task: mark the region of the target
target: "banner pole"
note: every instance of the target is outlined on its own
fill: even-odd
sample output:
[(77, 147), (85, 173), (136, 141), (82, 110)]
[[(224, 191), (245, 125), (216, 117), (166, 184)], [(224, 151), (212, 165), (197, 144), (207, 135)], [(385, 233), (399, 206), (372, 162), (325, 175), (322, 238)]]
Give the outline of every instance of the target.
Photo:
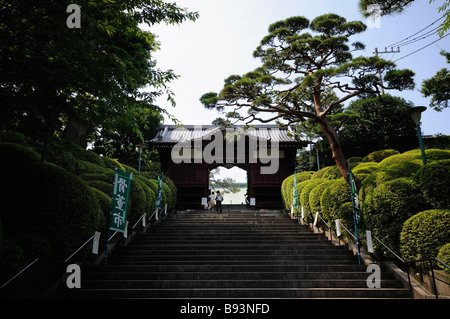
[(355, 199), (354, 199), (356, 191), (356, 187), (355, 187), (350, 167), (347, 163), (349, 175), (351, 192), (352, 202), (353, 211), (353, 215), (355, 231), (355, 235), (357, 250), (358, 260), (358, 264), (361, 265), (360, 251), (358, 235), (357, 228), (356, 214)]
[(110, 231), (108, 228), (107, 235), (107, 239), (105, 253), (105, 266), (107, 266), (108, 251), (109, 243), (109, 237)]

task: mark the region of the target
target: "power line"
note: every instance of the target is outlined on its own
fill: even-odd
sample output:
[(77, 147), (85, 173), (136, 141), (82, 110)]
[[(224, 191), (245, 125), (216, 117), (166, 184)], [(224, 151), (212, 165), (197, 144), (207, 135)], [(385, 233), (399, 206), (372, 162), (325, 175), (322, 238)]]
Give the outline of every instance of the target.
[(435, 43), (445, 38), (450, 35), (450, 33), (436, 40), (421, 48), (402, 57), (392, 62), (396, 62), (409, 56), (418, 52)]
[(399, 45), (397, 46), (401, 47), (409, 45), (422, 40), (431, 36), (436, 35), (435, 31), (441, 27), (439, 26), (435, 28), (422, 35), (421, 37), (417, 37)]
[(415, 33), (408, 37), (393, 44), (387, 46), (400, 46), (402, 42), (409, 40), (412, 37), (427, 29), (428, 28), (433, 25), (440, 20), (446, 16), (444, 15), (442, 15), (442, 16), (424, 28)]

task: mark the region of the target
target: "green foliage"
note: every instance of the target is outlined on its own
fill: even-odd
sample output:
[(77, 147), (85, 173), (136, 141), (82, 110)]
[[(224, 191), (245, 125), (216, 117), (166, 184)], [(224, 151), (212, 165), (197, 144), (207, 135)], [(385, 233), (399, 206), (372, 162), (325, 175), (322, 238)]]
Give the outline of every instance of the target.
[(404, 161), (402, 162), (395, 162), (394, 164), (383, 166), (379, 163), (379, 168), (369, 175), (362, 181), (362, 185), (359, 193), (361, 201), (365, 201), (365, 198), (370, 195), (370, 194), (375, 187), (383, 182), (403, 177), (412, 177), (420, 168), (422, 164), (410, 161)]
[(388, 157), (399, 154), (399, 152), (395, 150), (391, 149), (387, 149), (385, 150), (381, 150), (375, 151), (367, 155), (363, 158), (362, 162), (374, 162), (378, 163)]
[[(60, 258), (65, 257), (79, 247), (98, 227), (100, 219), (98, 203), (93, 193), (87, 184), (77, 176), (52, 164), (30, 163), (19, 168), (9, 167), (3, 175), (5, 182), (8, 186), (3, 192), (8, 200), (4, 205), (4, 212), (1, 217), (5, 237), (22, 236), (18, 234), (43, 234), (50, 244), (52, 258)], [(25, 252), (27, 258), (34, 257), (32, 251)]]
[(40, 155), (33, 150), (32, 148), (14, 143), (2, 142), (0, 145), (0, 160), (3, 165), (15, 165), (19, 166), (23, 164), (32, 163), (36, 163), (40, 162)]
[[(440, 248), (438, 252), (437, 258), (443, 262), (447, 265), (450, 265), (450, 243), (447, 243)], [(438, 263), (439, 266), (444, 269), (444, 271), (450, 274), (450, 269), (444, 266), (440, 263)]]
[(328, 175), (331, 170), (334, 170), (334, 166), (328, 166), (319, 170), (312, 175), (311, 178), (312, 179), (327, 178), (324, 176), (328, 176)]
[(301, 188), (304, 184), (300, 187), (300, 183), (304, 181), (310, 180), (312, 175), (315, 173), (311, 171), (303, 171), (305, 172), (300, 172), (296, 174), (294, 174), (288, 177), (283, 181), (281, 190), (282, 194), (283, 202), (284, 200), (285, 209), (290, 210), (293, 202), (293, 192), (294, 180), (294, 176), (296, 176), (297, 188), (297, 192), (300, 197)]
[(321, 179), (312, 179), (308, 181), (307, 182), (302, 189), (299, 197), (300, 203), (300, 207), (304, 208), (305, 212), (312, 214), (312, 211), (310, 207), (309, 201), (309, 197), (312, 190), (317, 186), (325, 181), (327, 181), (327, 179), (323, 178)]
[(360, 163), (352, 169), (352, 172), (359, 177), (360, 174), (370, 174), (377, 170), (378, 168), (378, 163), (372, 162), (362, 162), (364, 163)]
[(103, 156), (101, 158), (106, 168), (111, 169), (117, 168), (123, 171), (127, 171), (123, 165), (116, 160), (118, 159), (114, 159), (107, 157)]
[[(100, 217), (99, 226), (97, 230), (103, 234), (106, 234), (108, 229), (111, 209), (111, 198), (109, 195), (102, 191), (97, 188), (91, 187), (91, 190), (96, 198), (99, 204), (99, 207), (101, 211)], [(112, 194), (112, 190), (111, 193), (109, 194)]]
[(105, 167), (95, 164), (94, 163), (82, 160), (77, 161), (77, 168), (76, 170), (77, 174), (99, 174), (106, 173), (109, 171)]
[(327, 221), (331, 223), (336, 219), (341, 218), (339, 215), (339, 210), (342, 205), (347, 202), (351, 202), (350, 187), (348, 183), (342, 178), (332, 181), (324, 190), (320, 198), (321, 208), (322, 214)]
[(375, 233), (378, 238), (395, 251), (399, 251), (400, 234), (405, 221), (416, 213), (427, 208), (420, 190), (411, 178), (397, 178), (399, 179), (390, 180), (380, 183), (374, 188), (373, 192), (368, 195), (364, 202), (363, 211), (363, 220), (365, 227)]
[(426, 201), (432, 208), (439, 209), (450, 209), (450, 160), (437, 160), (419, 169), (414, 176), (414, 180), (422, 192)]
[(330, 186), (333, 182), (333, 180), (328, 180), (322, 183), (321, 183), (312, 189), (309, 196), (309, 203), (310, 209), (312, 213), (319, 212), (323, 217), (324, 213), (322, 210), (321, 201), (322, 194), (328, 186)]
[(440, 248), (449, 243), (450, 233), (450, 210), (444, 210), (436, 209), (423, 211), (413, 216), (405, 222), (401, 234), (401, 251), (403, 258), (407, 260), (427, 258), (432, 258), (437, 256)]

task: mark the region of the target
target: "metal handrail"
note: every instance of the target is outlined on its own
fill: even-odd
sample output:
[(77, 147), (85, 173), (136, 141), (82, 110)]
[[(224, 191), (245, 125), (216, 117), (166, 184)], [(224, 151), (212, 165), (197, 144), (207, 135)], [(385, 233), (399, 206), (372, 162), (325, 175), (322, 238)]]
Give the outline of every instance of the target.
[[(448, 269), (450, 269), (450, 266), (445, 263), (436, 257), (432, 258), (427, 258), (423, 259), (413, 260), (406, 261), (399, 256), (390, 248), (374, 235), (372, 233), (372, 237), (374, 238), (383, 246), (397, 258), (398, 258), (401, 263), (408, 265), (408, 272), (407, 270), (408, 280), (411, 292), (411, 297), (414, 298), (412, 290), (412, 286), (409, 271), (409, 264), (414, 263), (426, 261), (430, 262), (431, 273), (433, 281), (433, 286), (436, 299), (438, 299), (438, 295), (436, 283), (436, 279), (434, 275), (433, 264), (431, 263), (435, 260), (442, 264)], [(327, 225), (330, 230), (330, 237), (332, 241), (331, 230), (332, 226), (328, 225), (328, 222), (326, 221), (318, 214), (318, 216), (322, 221), (326, 225)], [(343, 227), (353, 238), (356, 242), (356, 236), (346, 228), (343, 224), (339, 222), (339, 225)], [(307, 212), (306, 212), (312, 219), (316, 218)], [(448, 285), (450, 284), (444, 282)]]
[(0, 287), (0, 290), (7, 286), (7, 285), (15, 279), (20, 275), (26, 270), (29, 268), (39, 260), (41, 258), (36, 258), (36, 259), (25, 267), (14, 276), (10, 279), (4, 284)]

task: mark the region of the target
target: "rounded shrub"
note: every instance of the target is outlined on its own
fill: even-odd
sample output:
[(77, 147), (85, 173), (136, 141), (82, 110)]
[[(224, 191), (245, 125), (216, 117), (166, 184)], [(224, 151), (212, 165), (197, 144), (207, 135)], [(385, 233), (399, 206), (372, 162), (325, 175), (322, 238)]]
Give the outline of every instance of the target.
[(383, 182), (403, 177), (411, 177), (419, 170), (422, 165), (415, 162), (406, 161), (404, 162), (400, 162), (385, 166), (379, 165), (378, 169), (369, 175), (363, 180), (361, 184), (361, 188), (359, 193), (361, 201), (365, 201), (365, 199), (373, 190), (376, 186)]
[(123, 171), (127, 171), (122, 164), (117, 161), (117, 159), (113, 159), (105, 156), (101, 157), (100, 157), (103, 162), (105, 167), (111, 169), (117, 168)]
[(328, 186), (322, 193), (320, 200), (321, 206), (321, 211), (323, 215), (327, 221), (331, 222), (338, 218), (339, 218), (339, 209), (341, 205), (347, 202), (351, 202), (351, 198), (350, 187), (344, 178), (340, 178), (332, 181)]
[(313, 214), (313, 215), (317, 212), (322, 215), (321, 205), (320, 201), (322, 194), (327, 187), (333, 183), (333, 181), (332, 180), (328, 180), (321, 183), (312, 189), (309, 196), (309, 203), (310, 209)]
[(109, 224), (109, 221), (111, 209), (111, 200), (110, 196), (109, 196), (102, 191), (96, 188), (92, 187), (91, 186), (91, 190), (95, 196), (99, 204), (99, 207), (101, 211), (99, 222), (99, 225), (97, 230), (103, 234), (107, 232)]
[(298, 194), (300, 194), (300, 192), (299, 185), (304, 181), (310, 180), (314, 172), (310, 171), (304, 171), (290, 176), (285, 179), (282, 184), (282, 195), (284, 199), (285, 207), (285, 209), (290, 210), (293, 202), (293, 194), (294, 180), (294, 176), (296, 177), (297, 189)]
[(100, 174), (105, 173), (113, 171), (112, 170), (88, 161), (80, 160), (78, 160), (77, 165), (77, 174)]
[(98, 227), (100, 218), (98, 202), (90, 187), (79, 177), (53, 164), (29, 163), (18, 167), (7, 167), (3, 174), (3, 189), (2, 193), (8, 200), (3, 203), (1, 218), (5, 237), (21, 234), (43, 234), (50, 244), (52, 258), (66, 257), (81, 245), (87, 239), (91, 236)]
[(450, 209), (450, 160), (437, 160), (419, 169), (414, 176), (414, 180), (422, 191), (426, 201), (432, 208), (439, 209)]
[(317, 171), (312, 174), (311, 179), (326, 178), (323, 176), (329, 172), (329, 171), (334, 169), (334, 166), (327, 166)]
[(306, 182), (304, 187), (302, 188), (299, 199), (300, 203), (300, 207), (304, 208), (305, 212), (312, 214), (309, 203), (309, 196), (312, 190), (318, 185), (322, 183), (328, 179), (320, 178), (322, 179), (313, 179)]
[(379, 165), (378, 163), (374, 162), (362, 162), (364, 163), (360, 163), (352, 169), (352, 172), (356, 175), (358, 176), (360, 174), (370, 174), (377, 170)]
[(370, 230), (388, 246), (395, 251), (399, 251), (400, 235), (404, 222), (416, 213), (426, 208), (424, 200), (419, 189), (411, 178), (400, 178), (390, 181), (384, 182), (376, 186), (373, 191), (366, 199), (362, 208), (363, 214), (363, 221), (366, 228)]
[(146, 197), (145, 192), (138, 181), (134, 177), (131, 182), (131, 187), (129, 201), (130, 201), (130, 205), (127, 218), (130, 224), (133, 225), (146, 211)]
[(6, 142), (23, 145), (24, 146), (30, 146), (30, 141), (28, 137), (21, 133), (16, 131), (5, 130), (1, 130), (0, 133), (0, 142)]
[(409, 260), (413, 260), (427, 258), (433, 258), (437, 256), (440, 248), (450, 242), (450, 210), (435, 209), (423, 211), (413, 216), (406, 221), (401, 232), (401, 252), (404, 259)]
[(409, 151), (403, 153), (390, 156), (384, 159), (380, 162), (380, 166), (383, 166), (400, 162), (404, 161), (408, 161), (417, 158), (417, 156), (420, 156), (420, 149), (418, 149)]
[(0, 246), (0, 282), (3, 284), (8, 280), (15, 275), (31, 261), (27, 261), (24, 255), (23, 251), (18, 245), (8, 240), (6, 238), (2, 246)]
[[(450, 242), (441, 247), (438, 252), (437, 258), (443, 262), (447, 265), (450, 265)], [(450, 274), (450, 269), (446, 267), (440, 263), (438, 263), (439, 266), (444, 269), (444, 271)]]
[(394, 155), (398, 155), (399, 153), (398, 151), (391, 149), (387, 149), (385, 150), (381, 150), (375, 151), (365, 156), (362, 160), (362, 162), (374, 162), (378, 163), (387, 158)]
[(0, 145), (0, 160), (3, 166), (19, 166), (30, 163), (39, 163), (41, 158), (39, 154), (30, 147), (13, 143), (6, 142), (2, 142)]

